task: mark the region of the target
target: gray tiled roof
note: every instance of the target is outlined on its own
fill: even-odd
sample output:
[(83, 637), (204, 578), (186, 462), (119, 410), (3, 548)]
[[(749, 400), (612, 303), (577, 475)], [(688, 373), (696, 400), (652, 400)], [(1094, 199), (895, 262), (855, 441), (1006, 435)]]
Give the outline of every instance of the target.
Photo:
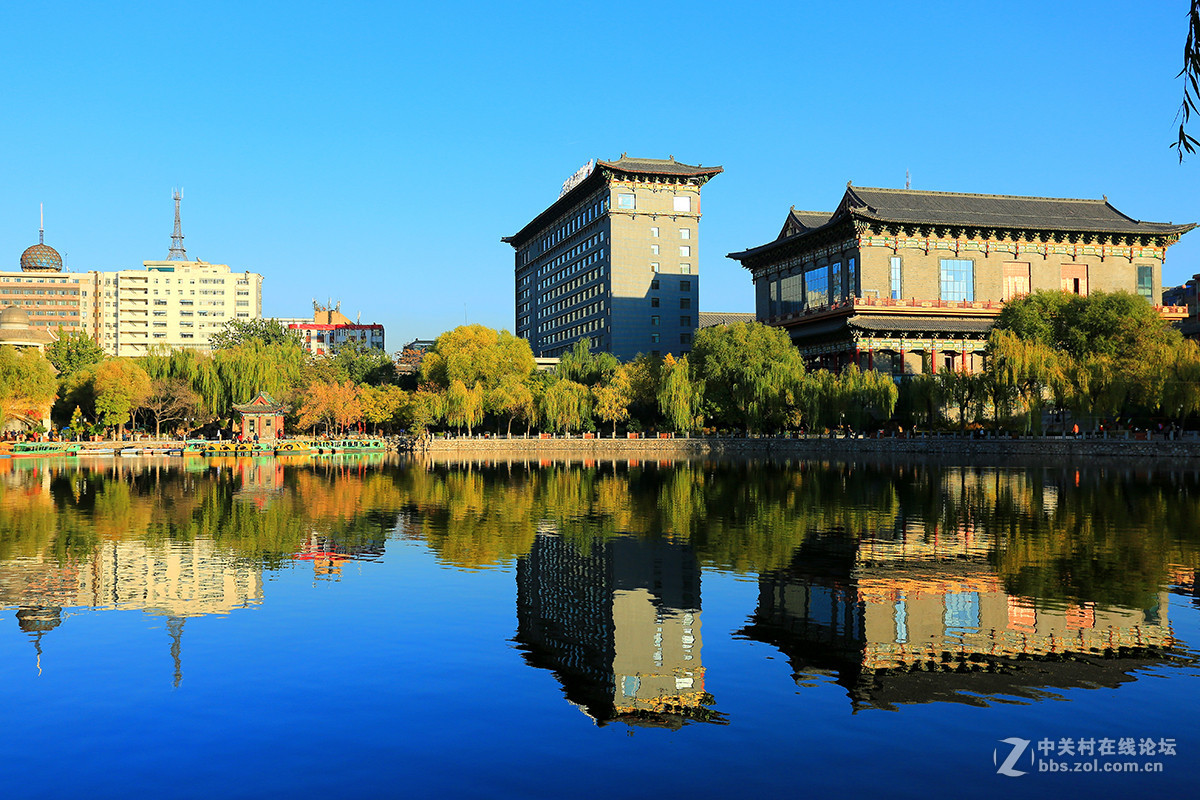
[(615, 161), (597, 161), (597, 166), (633, 173), (673, 175), (716, 175), (724, 170), (719, 166), (708, 167), (688, 165), (674, 160), (673, 156), (665, 160), (661, 159), (631, 158), (624, 154)]
[(735, 323), (755, 322), (756, 318), (755, 314), (751, 313), (729, 312), (706, 312), (702, 311), (698, 313), (698, 328)]
[(1078, 231), (1149, 234), (1183, 233), (1195, 226), (1138, 221), (1116, 210), (1107, 200), (1053, 198), (924, 191), (851, 186), (847, 188), (844, 202), (856, 215), (885, 222)]
[[(789, 245), (824, 227), (832, 229), (853, 219), (864, 219), (886, 223), (1079, 232), (1161, 236), (1182, 235), (1197, 226), (1193, 223), (1183, 224), (1146, 222), (1133, 219), (1114, 208), (1106, 199), (1096, 200), (940, 192), (848, 186), (837, 210), (820, 224), (820, 212), (799, 212), (793, 208), (779, 237), (772, 242), (727, 255), (735, 260), (744, 261)], [(788, 226), (794, 220), (806, 226), (795, 237), (785, 236)]]
[(794, 220), (805, 228), (808, 229), (820, 227), (828, 222), (832, 216), (832, 212), (806, 211), (797, 210), (793, 207), (790, 213), (790, 218)]
[(847, 324), (854, 328), (865, 332), (894, 333), (915, 333), (933, 331), (943, 334), (986, 334), (994, 323), (994, 318), (957, 318), (937, 316), (872, 315), (856, 315), (847, 319)]

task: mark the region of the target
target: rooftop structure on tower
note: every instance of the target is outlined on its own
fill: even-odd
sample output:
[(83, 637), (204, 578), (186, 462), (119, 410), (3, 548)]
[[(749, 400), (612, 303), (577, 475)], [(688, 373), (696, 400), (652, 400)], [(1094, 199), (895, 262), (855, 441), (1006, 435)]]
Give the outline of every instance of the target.
[(682, 355), (690, 352), (699, 306), (699, 227), (701, 188), (723, 168), (684, 164), (673, 159), (631, 158), (624, 154), (616, 161), (590, 160), (564, 183), (557, 199), (515, 234), (501, 238), (515, 250), (516, 335), (529, 341), (535, 358), (558, 357), (582, 341), (594, 352), (608, 352), (625, 361), (641, 353)]
[(21, 270), (27, 272), (61, 272), (63, 268), (62, 258), (56, 250), (44, 243), (44, 211), (41, 216), (39, 228), (39, 243), (31, 246), (24, 251), (20, 258)]
[(173, 198), (175, 207), (174, 230), (172, 236), (172, 244), (168, 254), (167, 260), (178, 260), (187, 261), (187, 255), (183, 243), (184, 236), (181, 229), (180, 207), (182, 196), (182, 190), (173, 190)]

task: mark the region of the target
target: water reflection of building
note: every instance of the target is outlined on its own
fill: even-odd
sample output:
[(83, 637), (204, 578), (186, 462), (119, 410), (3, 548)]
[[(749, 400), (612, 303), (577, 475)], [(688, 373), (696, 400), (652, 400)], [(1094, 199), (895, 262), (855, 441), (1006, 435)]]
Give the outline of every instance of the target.
[(46, 557), (23, 557), (0, 562), (0, 608), (17, 608), (17, 619), (22, 630), (33, 634), (40, 664), (42, 636), (60, 625), (72, 608), (117, 609), (139, 610), (167, 618), (177, 685), (181, 675), (180, 657), (183, 622), (188, 617), (227, 612), (261, 603), (263, 587), (262, 568), (231, 557), (208, 539), (154, 544), (141, 541), (107, 541), (85, 557), (60, 562)]
[(382, 532), (378, 538), (357, 538), (351, 541), (313, 531), (309, 533), (298, 550), (292, 557), (296, 562), (308, 562), (312, 564), (315, 579), (340, 580), (343, 562), (350, 561), (373, 560), (383, 556), (387, 540)]
[(742, 635), (774, 645), (787, 655), (799, 682), (832, 672), (847, 689), (855, 707), (881, 707), (943, 700), (980, 703), (979, 695), (1039, 696), (1045, 689), (1118, 684), (1133, 679), (1128, 672), (1155, 661), (1175, 643), (1166, 617), (1168, 600), (1160, 593), (1146, 609), (1102, 607), (1089, 603), (1042, 602), (1008, 593), (986, 561), (967, 558), (887, 558), (900, 548), (867, 540), (851, 541), (830, 537), (799, 549), (789, 567), (760, 575), (758, 607)]
[(690, 545), (625, 537), (604, 541), (597, 539), (578, 544), (553, 534), (540, 532), (529, 554), (519, 559), (517, 567), (517, 639), (529, 664), (554, 671), (563, 686), (568, 699), (601, 725), (616, 719), (633, 724), (678, 727), (690, 720), (716, 721), (720, 717), (707, 707), (713, 700), (705, 691), (701, 654), (700, 569)]

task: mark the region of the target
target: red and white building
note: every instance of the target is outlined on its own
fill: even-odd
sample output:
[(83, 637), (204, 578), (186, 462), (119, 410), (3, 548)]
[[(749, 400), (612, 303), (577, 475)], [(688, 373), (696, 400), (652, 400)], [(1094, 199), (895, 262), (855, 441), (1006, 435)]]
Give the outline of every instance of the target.
[(335, 306), (322, 306), (314, 302), (314, 315), (311, 321), (301, 319), (281, 320), (289, 329), (295, 329), (300, 333), (303, 346), (313, 355), (333, 355), (343, 346), (350, 342), (356, 342), (365, 347), (385, 351), (385, 339), (383, 324), (361, 324), (350, 319), (340, 312), (340, 302)]

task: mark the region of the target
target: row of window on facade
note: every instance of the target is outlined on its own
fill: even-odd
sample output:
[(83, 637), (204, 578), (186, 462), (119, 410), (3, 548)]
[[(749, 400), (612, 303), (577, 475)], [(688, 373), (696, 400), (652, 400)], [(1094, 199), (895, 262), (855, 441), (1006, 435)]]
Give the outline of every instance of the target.
[[(654, 327), (658, 327), (662, 318), (660, 314), (650, 314), (650, 326)], [(679, 327), (691, 327), (691, 317), (685, 316), (679, 318)], [(681, 306), (685, 308), (689, 306)]]
[(537, 274), (541, 276), (581, 255), (599, 245), (605, 241), (604, 232), (600, 231), (538, 267)]
[[(808, 308), (818, 308), (852, 297), (860, 296), (854, 259), (849, 259), (844, 273), (840, 262), (818, 267), (772, 281), (769, 286), (770, 315), (795, 313)], [(975, 298), (975, 262), (970, 259), (940, 259), (939, 299), (944, 302), (973, 302)], [(1003, 301), (1031, 292), (1030, 264), (1026, 263), (1008, 263), (1003, 266)], [(1083, 295), (1089, 294), (1087, 264), (1068, 264), (1060, 266), (1060, 288), (1066, 292)], [(905, 296), (905, 291), (902, 256), (890, 257), (889, 290), (891, 299), (898, 300)], [(1153, 302), (1153, 267), (1140, 264), (1137, 268), (1136, 293), (1148, 301)]]
[[(672, 199), (672, 212), (688, 213), (692, 211), (692, 198), (688, 195), (675, 195)], [(617, 208), (625, 210), (636, 210), (636, 195), (633, 193), (619, 193), (617, 197)]]
[(598, 250), (567, 266), (557, 271), (552, 275), (539, 282), (538, 289), (543, 290), (576, 273), (583, 269), (603, 260), (605, 256), (605, 247)]
[[(691, 229), (685, 227), (678, 229), (679, 238), (685, 240), (691, 239)], [(661, 234), (661, 230), (659, 226), (653, 226), (649, 228), (649, 233), (652, 238), (660, 238)]]
[[(679, 299), (679, 309), (691, 309), (691, 298), (684, 297)], [(651, 308), (660, 308), (660, 298), (656, 297), (651, 297)], [(656, 320), (658, 318), (652, 316), (652, 319)], [(656, 322), (651, 324), (657, 324)]]
[(606, 324), (604, 320), (600, 319), (595, 319), (556, 333), (548, 334), (541, 340), (546, 343), (553, 343), (572, 340), (586, 333), (604, 329)]
[(0, 287), (0, 294), (11, 295), (72, 296), (76, 296), (79, 294), (78, 290), (32, 289), (27, 289), (4, 287)]
[[(692, 333), (681, 333), (679, 336), (679, 344), (690, 344), (692, 341)], [(661, 335), (657, 332), (650, 333), (650, 343), (661, 343)], [(655, 351), (654, 355), (658, 355), (658, 351)]]
[[(609, 208), (609, 202), (607, 197), (596, 198), (593, 203), (577, 212), (571, 219), (567, 220), (556, 229), (543, 237), (539, 241), (539, 255), (600, 217)], [(525, 251), (523, 260), (526, 264), (533, 256), (531, 247)]]
[[(680, 257), (691, 257), (691, 250), (690, 246), (684, 246), (680, 245), (678, 249), (678, 253)], [(660, 255), (660, 246), (656, 244), (650, 244), (651, 255)]]
[(602, 300), (562, 314), (539, 325), (537, 331), (543, 333), (592, 315), (599, 314), (607, 314), (608, 310)]
[[(692, 274), (692, 267), (691, 263), (685, 263), (681, 262), (678, 266), (678, 270), (679, 274), (689, 275)], [(661, 266), (660, 262), (651, 262), (650, 266), (653, 273), (661, 273)]]

